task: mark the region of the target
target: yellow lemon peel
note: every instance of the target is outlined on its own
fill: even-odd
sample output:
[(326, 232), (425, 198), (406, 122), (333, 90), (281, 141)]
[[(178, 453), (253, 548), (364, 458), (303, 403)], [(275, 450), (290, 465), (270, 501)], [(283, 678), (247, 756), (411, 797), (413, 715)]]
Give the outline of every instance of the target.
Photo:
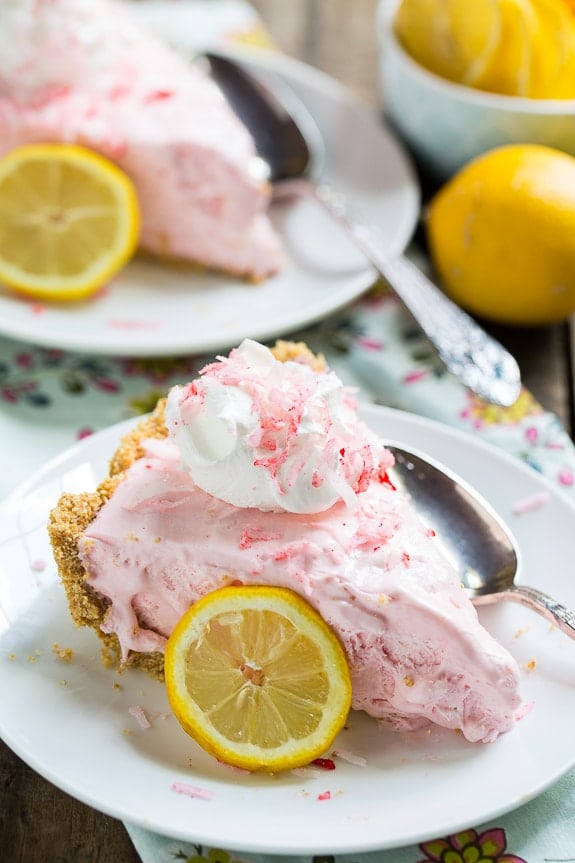
[(514, 325), (542, 325), (565, 320), (575, 309), (575, 158), (552, 148), (536, 145), (518, 144), (497, 148), (469, 162), (437, 192), (428, 208), (425, 221), (431, 257), (445, 291), (459, 304), (474, 314), (497, 322)]

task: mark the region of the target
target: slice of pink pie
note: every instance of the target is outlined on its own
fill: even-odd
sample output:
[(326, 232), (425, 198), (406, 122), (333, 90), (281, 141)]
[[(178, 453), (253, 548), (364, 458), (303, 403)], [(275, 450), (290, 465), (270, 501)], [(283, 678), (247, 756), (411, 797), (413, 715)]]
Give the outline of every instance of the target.
[(469, 741), (491, 741), (514, 725), (520, 704), (518, 664), (483, 627), (432, 532), (420, 523), (408, 499), (391, 485), (386, 474), (393, 457), (358, 417), (355, 400), (334, 373), (320, 368), (306, 349), (282, 343), (273, 351), (248, 340), (238, 348), (206, 367), (196, 380), (172, 390), (156, 411), (125, 439), (112, 460), (110, 475), (94, 493), (63, 496), (50, 519), (51, 541), (75, 621), (96, 628), (115, 664), (139, 666), (162, 678), (165, 642), (177, 621), (197, 598), (226, 584), (264, 584), (290, 587), (310, 602), (337, 633), (348, 655), (353, 685), (353, 707), (404, 730), (430, 722), (462, 732)]
[(0, 56), (0, 156), (18, 146), (40, 142), (71, 142), (86, 146), (112, 160), (132, 178), (137, 189), (142, 215), (141, 247), (162, 258), (177, 259), (258, 281), (280, 270), (282, 263), (282, 245), (267, 216), (270, 192), (250, 135), (233, 113), (214, 84), (201, 71), (143, 29), (124, 6), (111, 0), (4, 0), (0, 6), (1, 51)]

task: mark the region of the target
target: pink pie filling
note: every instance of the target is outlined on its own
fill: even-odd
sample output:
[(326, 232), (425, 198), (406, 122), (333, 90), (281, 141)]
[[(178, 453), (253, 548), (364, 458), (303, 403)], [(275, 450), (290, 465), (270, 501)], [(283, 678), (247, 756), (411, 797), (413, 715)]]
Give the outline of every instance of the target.
[(117, 634), (125, 659), (131, 651), (162, 651), (173, 626), (197, 598), (227, 583), (266, 584), (289, 587), (304, 596), (334, 629), (345, 647), (352, 672), (353, 706), (400, 728), (414, 728), (431, 721), (447, 728), (460, 729), (469, 741), (490, 741), (513, 726), (521, 701), (518, 690), (519, 672), (516, 662), (482, 627), (450, 564), (443, 558), (433, 534), (422, 526), (405, 497), (378, 479), (357, 496), (355, 507), (337, 503), (325, 512), (309, 515), (236, 508), (201, 491), (181, 468), (179, 452), (171, 441), (149, 440), (146, 456), (136, 462), (80, 540), (80, 554), (87, 571), (87, 583), (109, 603), (102, 629)]

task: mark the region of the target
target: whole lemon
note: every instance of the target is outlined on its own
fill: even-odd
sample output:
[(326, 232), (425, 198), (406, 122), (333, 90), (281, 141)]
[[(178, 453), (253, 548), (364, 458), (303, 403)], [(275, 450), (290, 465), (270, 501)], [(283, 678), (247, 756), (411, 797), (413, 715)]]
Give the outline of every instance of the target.
[(538, 145), (518, 144), (496, 148), (471, 161), (449, 180), (433, 197), (426, 215), (426, 228), (431, 257), (445, 292), (458, 304), (472, 313), (497, 322), (514, 325), (543, 325), (563, 320), (575, 311), (575, 158), (552, 148)]

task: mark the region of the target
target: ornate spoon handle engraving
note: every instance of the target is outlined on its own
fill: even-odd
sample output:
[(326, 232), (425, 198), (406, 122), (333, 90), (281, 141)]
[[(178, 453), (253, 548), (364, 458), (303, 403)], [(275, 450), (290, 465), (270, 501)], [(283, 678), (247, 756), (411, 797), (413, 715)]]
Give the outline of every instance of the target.
[(575, 640), (575, 613), (540, 590), (525, 585), (515, 585), (507, 590), (496, 593), (474, 597), (473, 601), (476, 605), (493, 603), (504, 600), (511, 600), (523, 605), (535, 611), (550, 621), (571, 638)]
[(469, 316), (448, 298), (410, 261), (404, 257), (386, 255), (380, 250), (385, 248), (385, 243), (375, 227), (356, 222), (351, 216), (344, 196), (325, 185), (314, 187), (308, 184), (319, 202), (344, 228), (402, 301), (435, 347), (446, 366), (464, 385), (488, 401), (506, 406), (513, 404), (520, 392), (520, 373), (515, 359), (494, 339), (490, 336)]

